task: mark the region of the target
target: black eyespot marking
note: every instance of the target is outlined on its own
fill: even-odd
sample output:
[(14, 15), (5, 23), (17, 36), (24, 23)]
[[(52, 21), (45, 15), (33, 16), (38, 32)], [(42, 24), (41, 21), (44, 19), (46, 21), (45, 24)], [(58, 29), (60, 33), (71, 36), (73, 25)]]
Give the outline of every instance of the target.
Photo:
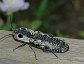
[(18, 34), (19, 39), (20, 38), (23, 38), (23, 34)]

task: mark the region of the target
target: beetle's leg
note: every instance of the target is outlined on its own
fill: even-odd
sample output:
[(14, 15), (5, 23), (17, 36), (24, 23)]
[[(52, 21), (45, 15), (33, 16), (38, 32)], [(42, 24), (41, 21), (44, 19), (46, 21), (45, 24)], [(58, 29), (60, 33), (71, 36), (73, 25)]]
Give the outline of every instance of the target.
[(14, 49), (12, 50), (15, 51), (17, 49), (26, 45), (26, 43), (24, 43)]
[(58, 57), (54, 52), (50, 50), (50, 52), (58, 58)]
[(29, 45), (29, 46), (34, 53), (35, 59), (38, 60), (36, 54), (31, 45)]
[(53, 51), (48, 48), (50, 47), (44, 46), (42, 50), (44, 51), (42, 52), (49, 52), (49, 51), (53, 54), (58, 58), (58, 57)]

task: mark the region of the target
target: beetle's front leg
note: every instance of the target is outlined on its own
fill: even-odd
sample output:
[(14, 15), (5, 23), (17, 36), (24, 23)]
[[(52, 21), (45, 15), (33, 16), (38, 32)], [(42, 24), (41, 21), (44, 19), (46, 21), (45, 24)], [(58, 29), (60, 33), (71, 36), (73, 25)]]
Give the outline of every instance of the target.
[(29, 45), (29, 46), (34, 53), (35, 59), (38, 60), (36, 54), (31, 45)]
[(19, 48), (24, 46), (28, 43), (24, 43), (14, 49), (12, 50), (14, 51)]

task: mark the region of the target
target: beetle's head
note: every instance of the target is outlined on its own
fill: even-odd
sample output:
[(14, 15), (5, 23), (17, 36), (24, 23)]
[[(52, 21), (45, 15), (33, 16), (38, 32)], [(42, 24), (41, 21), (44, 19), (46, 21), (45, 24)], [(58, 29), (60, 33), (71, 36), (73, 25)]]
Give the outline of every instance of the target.
[(16, 40), (24, 42), (29, 42), (29, 41), (32, 36), (33, 31), (29, 29), (23, 27), (21, 28), (20, 28), (13, 30), (13, 38)]

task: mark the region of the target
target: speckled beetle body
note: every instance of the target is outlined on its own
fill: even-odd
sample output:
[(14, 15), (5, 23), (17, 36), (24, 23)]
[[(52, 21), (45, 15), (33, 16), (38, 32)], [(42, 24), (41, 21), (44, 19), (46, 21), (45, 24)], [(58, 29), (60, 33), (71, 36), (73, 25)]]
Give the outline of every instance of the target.
[(16, 40), (28, 43), (36, 45), (34, 46), (38, 48), (39, 48), (46, 52), (47, 50), (48, 52), (53, 51), (55, 54), (55, 52), (58, 53), (63, 53), (68, 51), (69, 49), (68, 43), (67, 45), (64, 41), (52, 36), (50, 36), (47, 34), (45, 34), (39, 31), (35, 31), (25, 28), (19, 28), (13, 31), (14, 39), (16, 39)]
[[(47, 51), (51, 52), (52, 50), (55, 54), (55, 52), (58, 53), (63, 53), (68, 51), (69, 49), (68, 43), (67, 45), (63, 40), (57, 39), (59, 38), (49, 36), (48, 34), (44, 34), (41, 32), (38, 31), (34, 33), (33, 37), (34, 41), (35, 39), (34, 44), (39, 45), (39, 46), (42, 50), (46, 52)], [(36, 41), (36, 42), (35, 43), (35, 41)]]
[[(29, 45), (29, 46), (32, 50), (34, 53), (36, 60), (37, 60), (36, 54), (34, 50), (33, 51), (32, 47), (35, 47), (42, 50), (44, 52), (49, 52), (53, 53), (57, 58), (58, 56), (54, 53), (64, 53), (68, 51), (69, 49), (69, 45), (64, 42), (64, 40), (61, 40), (53, 36), (51, 36), (47, 34), (43, 33), (39, 31), (33, 31), (33, 30), (22, 27), (23, 28), (18, 28), (13, 30), (12, 32), (14, 33), (10, 34), (9, 33), (9, 37), (11, 35), (14, 39), (21, 42), (23, 44), (12, 50), (14, 51), (19, 48), (26, 45), (26, 44)], [(6, 36), (8, 36), (7, 34)], [(4, 35), (4, 37), (5, 37), (5, 36)]]

